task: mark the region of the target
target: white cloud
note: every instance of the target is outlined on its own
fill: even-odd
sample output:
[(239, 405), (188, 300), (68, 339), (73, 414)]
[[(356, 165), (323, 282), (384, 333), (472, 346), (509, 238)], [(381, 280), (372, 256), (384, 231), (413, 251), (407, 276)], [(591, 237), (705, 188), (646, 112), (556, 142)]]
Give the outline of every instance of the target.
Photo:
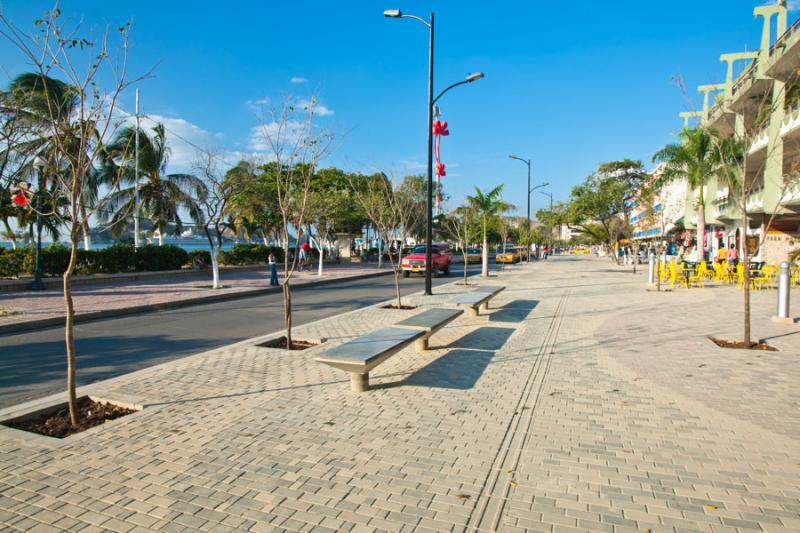
[(309, 81), (305, 78), (300, 76), (294, 76), (290, 78), (290, 83), (295, 84), (303, 84), (308, 82)]
[(255, 126), (251, 128), (248, 143), (248, 148), (254, 152), (263, 154), (272, 152), (272, 148), (268, 139), (272, 139), (276, 142), (285, 145), (297, 142), (305, 129), (305, 123), (295, 120), (288, 120), (280, 131), (281, 126), (275, 121)]
[(330, 116), (334, 114), (334, 111), (313, 99), (311, 100), (301, 100), (297, 102), (297, 107), (304, 110), (310, 107), (313, 107), (315, 115), (323, 117), (326, 116)]
[(426, 164), (420, 162), (416, 160), (410, 159), (405, 159), (398, 162), (401, 167), (406, 171), (414, 172), (419, 171), (425, 170), (427, 168)]
[(795, 11), (800, 10), (800, 0), (788, 0), (787, 3), (787, 9), (790, 11)]

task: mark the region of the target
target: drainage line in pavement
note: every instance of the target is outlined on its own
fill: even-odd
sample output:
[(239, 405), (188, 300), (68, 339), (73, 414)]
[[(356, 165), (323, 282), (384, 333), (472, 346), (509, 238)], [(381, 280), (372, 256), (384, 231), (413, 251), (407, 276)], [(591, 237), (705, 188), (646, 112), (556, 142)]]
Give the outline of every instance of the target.
[[(483, 496), (473, 509), (465, 529), (478, 529), (485, 515), (492, 497), (493, 488), (497, 486), (505, 462), (512, 447), (511, 445), (516, 435), (522, 419), (522, 415), (512, 416), (505, 431), (504, 436), (493, 463), (494, 467), (488, 472), (484, 482)], [(569, 289), (563, 293), (557, 305), (547, 329), (533, 365), (530, 371), (514, 412), (521, 413), (523, 406), (527, 403), (541, 370), (547, 364), (543, 360), (554, 352), (555, 344), (568, 297)], [(507, 487), (505, 487), (498, 509), (494, 517), (494, 523), (491, 531), (495, 530), (504, 506)], [(527, 432), (530, 428), (533, 412), (530, 414)], [(494, 471), (494, 476), (490, 483), (491, 471)], [(520, 455), (518, 455), (515, 462), (519, 461)], [(477, 510), (478, 514), (473, 516)]]

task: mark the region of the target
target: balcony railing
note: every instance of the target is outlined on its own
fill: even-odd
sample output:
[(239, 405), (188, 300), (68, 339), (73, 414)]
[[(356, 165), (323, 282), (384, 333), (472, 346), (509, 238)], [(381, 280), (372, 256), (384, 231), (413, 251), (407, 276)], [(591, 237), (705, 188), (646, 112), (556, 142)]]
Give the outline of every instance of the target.
[(770, 48), (769, 55), (771, 58), (778, 48), (782, 48), (786, 46), (786, 43), (791, 35), (796, 32), (800, 29), (800, 17), (789, 26), (789, 28), (781, 36), (777, 38)]
[(734, 96), (737, 92), (746, 81), (754, 77), (756, 71), (757, 63), (757, 59), (753, 59), (746, 69), (742, 72), (733, 85), (732, 92)]

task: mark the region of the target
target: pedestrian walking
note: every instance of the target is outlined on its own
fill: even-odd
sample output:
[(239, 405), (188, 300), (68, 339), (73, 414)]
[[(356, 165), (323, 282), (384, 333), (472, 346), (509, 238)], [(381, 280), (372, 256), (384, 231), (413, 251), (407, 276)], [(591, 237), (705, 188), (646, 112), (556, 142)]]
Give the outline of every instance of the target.
[(299, 270), (303, 271), (307, 263), (311, 247), (307, 240), (300, 248), (299, 257)]
[(268, 257), (268, 261), (270, 272), (270, 286), (278, 286), (279, 284), (278, 280), (277, 267), (277, 263), (275, 255), (271, 252)]

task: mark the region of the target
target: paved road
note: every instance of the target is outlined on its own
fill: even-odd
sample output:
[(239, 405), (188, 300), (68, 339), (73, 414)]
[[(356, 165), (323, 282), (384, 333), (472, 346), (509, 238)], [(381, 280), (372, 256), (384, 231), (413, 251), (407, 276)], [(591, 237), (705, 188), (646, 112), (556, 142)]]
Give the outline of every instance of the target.
[[(256, 336), (276, 332), (282, 328), (283, 316), (281, 294), (271, 294), (262, 296), (80, 324), (76, 328), (78, 384), (83, 385)], [(62, 328), (50, 328), (39, 331), (0, 336), (0, 408), (59, 392), (65, 388), (65, 352)], [(293, 291), (294, 324), (299, 325), (391, 298), (395, 290), (393, 277), (388, 276), (368, 280), (345, 282), (317, 287), (299, 288)], [(422, 290), (424, 278), (415, 276), (401, 281), (404, 294)], [(434, 285), (453, 281), (461, 271), (457, 264), (450, 278), (435, 278)], [(471, 276), (479, 271), (479, 265), (470, 265)]]

